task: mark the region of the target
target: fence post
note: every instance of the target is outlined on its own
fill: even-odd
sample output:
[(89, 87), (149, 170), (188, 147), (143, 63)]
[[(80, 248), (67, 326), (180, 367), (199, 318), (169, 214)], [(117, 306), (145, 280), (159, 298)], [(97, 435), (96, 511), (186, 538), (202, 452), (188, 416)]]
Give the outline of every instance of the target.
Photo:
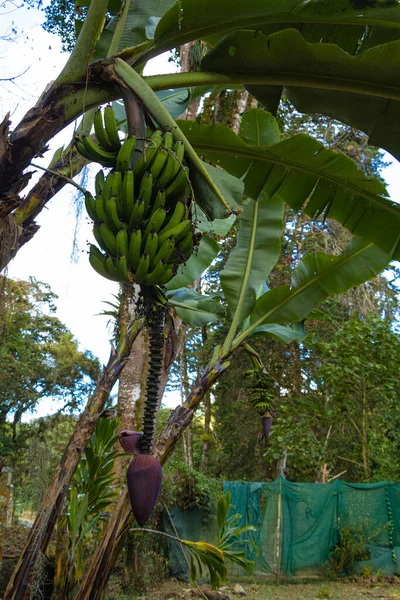
[(280, 583), (280, 562), (281, 558), (280, 545), (281, 531), (282, 509), (282, 477), (280, 477), (279, 480), (278, 504), (277, 511), (277, 518), (276, 541), (276, 582), (278, 586)]

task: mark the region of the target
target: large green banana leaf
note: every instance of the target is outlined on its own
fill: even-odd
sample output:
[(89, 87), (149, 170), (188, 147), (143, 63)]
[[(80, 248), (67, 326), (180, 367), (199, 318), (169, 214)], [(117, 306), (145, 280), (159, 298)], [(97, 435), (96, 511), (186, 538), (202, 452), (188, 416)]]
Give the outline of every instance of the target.
[(262, 192), (257, 201), (251, 200), (247, 202), (241, 215), (236, 247), (231, 252), (227, 262), (220, 276), (221, 285), (227, 302), (232, 314), (237, 313), (236, 320), (239, 324), (251, 313), (255, 305), (258, 291), (269, 275), (278, 260), (280, 252), (280, 240), (283, 228), (284, 203), (277, 195), (273, 198)]
[(251, 317), (251, 323), (253, 328), (269, 323), (280, 324), (297, 323), (305, 319), (312, 310), (329, 296), (343, 293), (352, 287), (358, 285), (379, 274), (389, 264), (391, 257), (369, 242), (360, 238), (353, 238), (343, 253), (337, 257), (320, 252), (307, 255), (299, 264), (293, 273), (290, 285), (279, 286), (267, 292), (258, 299)]
[(221, 299), (216, 295), (206, 295), (200, 294), (194, 290), (189, 288), (183, 288), (168, 292), (168, 300), (170, 305), (174, 307), (179, 317), (186, 323), (194, 327), (201, 327), (210, 323), (221, 321), (224, 314), (224, 308), (221, 303)]
[(179, 125), (197, 151), (211, 161), (217, 163), (237, 177), (245, 176), (245, 193), (251, 197), (256, 197), (262, 188), (272, 197), (276, 194), (296, 210), (304, 207), (305, 213), (313, 217), (323, 214), (336, 220), (354, 234), (365, 237), (373, 242), (386, 252), (393, 254), (393, 258), (400, 259), (400, 205), (389, 199), (384, 185), (375, 178), (368, 178), (346, 155), (325, 148), (316, 140), (304, 134), (299, 134), (272, 146), (260, 146), (250, 145), (223, 125), (210, 126), (181, 121)]
[(163, 51), (177, 47), (189, 41), (214, 35), (219, 35), (238, 29), (259, 29), (263, 26), (281, 28), (292, 24), (303, 29), (311, 41), (330, 41), (343, 44), (344, 49), (349, 52), (357, 44), (364, 43), (366, 47), (400, 38), (400, 7), (397, 2), (387, 8), (375, 2), (370, 8), (363, 1), (359, 7), (354, 0), (247, 0), (179, 0), (163, 17), (159, 23), (155, 33), (155, 41), (148, 55), (155, 55)]
[[(118, 50), (137, 45), (147, 40), (146, 28), (151, 17), (161, 17), (174, 4), (174, 0), (130, 0), (128, 14), (124, 26), (118, 47)], [(96, 46), (94, 60), (98, 60), (107, 56), (111, 41), (117, 21), (116, 15), (109, 22), (103, 32)]]
[(266, 106), (271, 106), (271, 83), (286, 85), (286, 94), (300, 112), (320, 112), (347, 123), (367, 133), (371, 143), (385, 148), (395, 156), (400, 158), (400, 40), (376, 47), (353, 57), (333, 44), (307, 43), (297, 30), (289, 29), (266, 37), (259, 33), (256, 37), (253, 32), (240, 31), (227, 36), (204, 57), (202, 66), (204, 70), (241, 79), (243, 83), (250, 82), (267, 84), (246, 86), (253, 95)]
[(243, 83), (271, 83), (354, 92), (370, 95), (400, 99), (400, 84), (398, 74), (400, 63), (400, 41), (398, 40), (373, 48), (353, 57), (334, 44), (307, 43), (297, 29), (287, 29), (267, 36), (259, 32), (243, 31), (234, 32), (224, 37), (219, 44), (204, 56), (201, 66), (203, 71), (232, 76)]

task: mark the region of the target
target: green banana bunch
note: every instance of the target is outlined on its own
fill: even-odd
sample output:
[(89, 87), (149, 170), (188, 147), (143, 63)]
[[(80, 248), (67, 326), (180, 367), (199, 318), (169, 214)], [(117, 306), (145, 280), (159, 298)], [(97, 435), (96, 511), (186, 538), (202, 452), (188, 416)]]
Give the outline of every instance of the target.
[(189, 169), (185, 164), (184, 144), (180, 141), (174, 142), (172, 133), (156, 130), (147, 139), (143, 155), (133, 171), (132, 160), (137, 139), (132, 135), (121, 141), (112, 107), (107, 105), (103, 114), (99, 109), (94, 116), (94, 125), (97, 142), (87, 136), (76, 140), (77, 150), (88, 158), (112, 169), (106, 177), (102, 169), (95, 177), (95, 197), (88, 193), (84, 196), (86, 209), (94, 223), (93, 233), (99, 247), (90, 245), (89, 260), (94, 270), (110, 280), (147, 286), (163, 286), (175, 275), (178, 265), (187, 261), (198, 242), (198, 234), (194, 235), (191, 220), (191, 207)]

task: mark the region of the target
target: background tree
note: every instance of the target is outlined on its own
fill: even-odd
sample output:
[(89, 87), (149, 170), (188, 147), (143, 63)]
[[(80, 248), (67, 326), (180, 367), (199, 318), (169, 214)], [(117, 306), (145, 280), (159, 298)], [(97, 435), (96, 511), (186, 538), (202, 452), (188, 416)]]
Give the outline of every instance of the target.
[(78, 344), (71, 334), (55, 315), (56, 308), (54, 303), (57, 297), (47, 285), (31, 279), (29, 282), (15, 281), (1, 277), (0, 312), (0, 359), (2, 366), (2, 375), (0, 383), (0, 397), (1, 401), (0, 426), (4, 427), (6, 420), (12, 420), (14, 439), (16, 435), (16, 426), (27, 411), (33, 411), (39, 401), (47, 398), (51, 401), (63, 400), (63, 409), (73, 410), (79, 407), (93, 389), (100, 372), (99, 361), (88, 351), (83, 352), (78, 349)]

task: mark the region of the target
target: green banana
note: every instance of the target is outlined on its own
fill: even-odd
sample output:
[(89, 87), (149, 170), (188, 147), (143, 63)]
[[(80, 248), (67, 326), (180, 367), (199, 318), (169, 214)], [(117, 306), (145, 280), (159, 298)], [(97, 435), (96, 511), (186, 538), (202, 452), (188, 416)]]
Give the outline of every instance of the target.
[(98, 222), (99, 220), (96, 210), (95, 200), (92, 195), (88, 192), (85, 195), (85, 204), (86, 210), (89, 216), (94, 222)]
[(144, 202), (144, 216), (146, 215), (148, 207), (149, 207), (151, 199), (153, 187), (153, 177), (150, 171), (147, 171), (143, 176), (141, 180), (139, 191), (139, 197), (142, 197)]
[(159, 261), (151, 273), (148, 273), (144, 279), (143, 282), (144, 285), (157, 285), (164, 276), (167, 267), (164, 261)]
[(170, 281), (174, 276), (174, 269), (171, 267), (168, 268), (167, 267), (163, 276), (160, 280), (159, 285), (164, 285)]
[(158, 245), (160, 246), (153, 260), (151, 265), (152, 267), (161, 261), (162, 259), (167, 260), (170, 256), (175, 248), (175, 242), (173, 237), (169, 237), (160, 245), (158, 239)]
[(103, 262), (104, 262), (106, 258), (99, 248), (93, 244), (90, 244), (89, 251), (89, 253), (91, 253), (99, 260)]
[(103, 245), (102, 247), (106, 249), (109, 254), (115, 255), (117, 254), (116, 241), (114, 234), (106, 223), (101, 223), (99, 230), (100, 234), (103, 241)]
[(105, 244), (100, 232), (100, 226), (96, 224), (93, 227), (93, 234), (95, 239), (99, 245), (104, 251), (108, 252), (108, 249)]
[(152, 206), (152, 210), (150, 215), (150, 219), (151, 218), (155, 211), (159, 208), (164, 208), (165, 206), (166, 198), (165, 191), (160, 189), (157, 193), (155, 200)]
[(77, 139), (76, 143), (76, 147), (79, 153), (81, 154), (90, 161), (99, 163), (107, 167), (115, 167), (116, 161), (116, 153), (109, 152), (105, 150), (90, 137), (86, 136), (81, 136), (83, 137)]
[(150, 265), (151, 267), (152, 261), (156, 253), (158, 245), (158, 237), (157, 232), (153, 231), (147, 236), (144, 249), (144, 253), (148, 254), (149, 255)]
[(103, 124), (103, 120), (102, 113), (101, 109), (97, 109), (95, 113), (93, 119), (94, 129), (97, 140), (99, 144), (104, 150), (113, 152), (114, 149), (109, 139)]
[(132, 157), (136, 143), (136, 137), (132, 135), (126, 138), (121, 147), (118, 153), (116, 167), (117, 170), (123, 172), (127, 171), (130, 167)]
[(105, 179), (104, 172), (102, 169), (96, 174), (95, 179), (95, 190), (96, 196), (102, 194), (104, 187)]
[(180, 169), (178, 174), (169, 186), (165, 189), (167, 201), (174, 200), (181, 197), (186, 191), (189, 186), (189, 167), (184, 167)]
[(121, 146), (121, 142), (119, 136), (117, 124), (114, 112), (111, 105), (105, 106), (104, 115), (104, 122), (107, 135), (110, 142), (115, 153), (120, 151)]
[(120, 278), (117, 272), (112, 258), (111, 257), (107, 257), (104, 264), (105, 268), (106, 271), (109, 276), (109, 278), (115, 281), (120, 281)]
[(130, 283), (131, 279), (129, 273), (128, 267), (127, 260), (125, 256), (121, 256), (115, 259), (115, 266), (117, 273), (119, 276), (121, 281), (122, 281), (126, 283)]
[(185, 211), (186, 207), (184, 203), (180, 202), (177, 202), (174, 211), (172, 215), (165, 226), (160, 233), (164, 233), (173, 228), (180, 223), (184, 219), (185, 215)]
[(149, 267), (150, 260), (148, 255), (144, 253), (140, 258), (134, 277), (135, 281), (135, 283), (140, 284), (142, 284), (147, 274)]
[(144, 231), (144, 237), (147, 237), (151, 231), (158, 232), (161, 228), (163, 224), (166, 217), (166, 212), (165, 208), (161, 207), (154, 212), (152, 216), (149, 220)]
[(97, 216), (99, 221), (106, 221), (107, 219), (104, 208), (104, 204), (103, 197), (104, 196), (100, 195), (96, 197), (95, 202), (95, 208)]
[(120, 229), (116, 235), (116, 246), (117, 254), (124, 256), (128, 259), (128, 246), (129, 248), (128, 239), (128, 232), (124, 229)]
[(108, 259), (103, 261), (95, 254), (91, 251), (89, 255), (89, 261), (93, 269), (99, 274), (104, 277), (113, 281), (118, 281), (117, 273), (111, 274), (106, 266), (106, 263)]
[(184, 144), (180, 139), (175, 143), (173, 151), (170, 152), (163, 170), (158, 179), (157, 185), (161, 188), (167, 187), (173, 180), (181, 167), (184, 156)]
[(111, 180), (111, 183), (109, 191), (109, 197), (117, 197), (120, 195), (120, 191), (122, 176), (120, 171), (117, 170), (112, 173), (111, 172), (109, 176)]
[(134, 175), (133, 171), (129, 170), (124, 173), (122, 185), (121, 194), (121, 202), (123, 210), (124, 215), (128, 223), (135, 203), (134, 184)]
[(142, 235), (141, 230), (138, 228), (133, 231), (131, 235), (129, 246), (129, 254), (128, 252), (129, 263), (131, 267), (134, 272), (136, 271), (140, 260), (141, 255)]
[(158, 238), (159, 245), (161, 245), (167, 238), (172, 236), (176, 238), (176, 241), (178, 241), (185, 236), (191, 227), (191, 222), (188, 218), (187, 220), (181, 222), (177, 225), (171, 229), (165, 230), (159, 233)]
[(145, 207), (144, 203), (143, 198), (139, 197), (137, 201), (136, 201), (132, 211), (129, 223), (129, 230), (131, 230), (135, 228), (139, 225), (140, 225), (143, 219), (144, 211)]
[(116, 234), (122, 227), (123, 229), (123, 224), (119, 218), (117, 209), (116, 198), (111, 196), (105, 203), (105, 210), (107, 218), (107, 221), (106, 221), (112, 231), (113, 230)]
[(151, 136), (149, 141), (146, 147), (144, 155), (140, 159), (137, 164), (135, 170), (135, 175), (140, 178), (149, 167), (152, 163), (160, 148), (163, 139), (162, 137), (162, 133), (160, 130), (156, 130)]
[(166, 164), (169, 155), (169, 151), (172, 149), (173, 141), (173, 137), (171, 132), (166, 132), (163, 139), (163, 143), (155, 158), (149, 168), (153, 176), (153, 179), (156, 180), (159, 176)]

